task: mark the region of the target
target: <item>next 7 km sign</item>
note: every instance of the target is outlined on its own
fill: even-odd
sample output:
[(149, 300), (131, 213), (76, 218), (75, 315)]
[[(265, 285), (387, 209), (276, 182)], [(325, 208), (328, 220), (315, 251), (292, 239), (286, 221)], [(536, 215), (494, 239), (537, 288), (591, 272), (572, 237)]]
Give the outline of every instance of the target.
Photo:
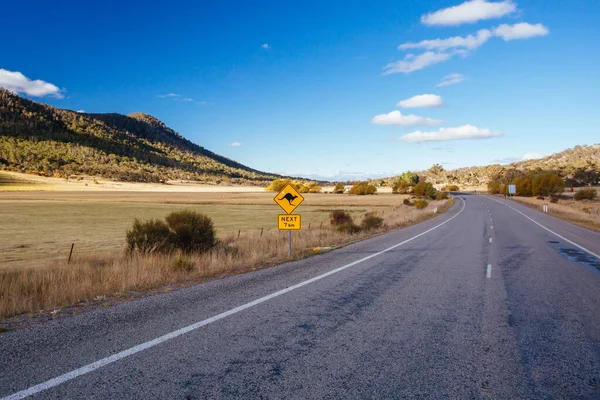
[(297, 214), (278, 214), (278, 226), (279, 230), (301, 230), (301, 215)]

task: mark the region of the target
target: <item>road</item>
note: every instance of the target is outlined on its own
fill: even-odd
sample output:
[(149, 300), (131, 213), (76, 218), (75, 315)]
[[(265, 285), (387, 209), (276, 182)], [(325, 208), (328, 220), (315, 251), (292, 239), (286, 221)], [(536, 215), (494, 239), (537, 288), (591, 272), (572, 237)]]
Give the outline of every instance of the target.
[(434, 219), (314, 257), (122, 304), (0, 335), (0, 398), (71, 399), (226, 399), (367, 399), (371, 398), (472, 399), (600, 399), (600, 261), (579, 247), (600, 255), (600, 235), (507, 200), (486, 196), (459, 195), (453, 209)]

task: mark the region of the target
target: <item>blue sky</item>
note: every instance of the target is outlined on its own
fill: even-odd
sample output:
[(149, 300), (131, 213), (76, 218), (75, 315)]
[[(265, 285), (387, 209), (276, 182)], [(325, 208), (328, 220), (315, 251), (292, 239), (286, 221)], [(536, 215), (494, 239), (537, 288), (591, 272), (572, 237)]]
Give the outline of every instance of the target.
[[(29, 98), (62, 108), (92, 112), (145, 112), (155, 116), (197, 144), (263, 171), (306, 176), (389, 175), (442, 163), (447, 169), (514, 160), (557, 152), (576, 145), (599, 143), (600, 134), (597, 123), (600, 55), (600, 2), (581, 0), (471, 0), (395, 1), (270, 1), (133, 2), (30, 1), (4, 3), (0, 51), (0, 84)], [(438, 87), (444, 77), (456, 83)]]

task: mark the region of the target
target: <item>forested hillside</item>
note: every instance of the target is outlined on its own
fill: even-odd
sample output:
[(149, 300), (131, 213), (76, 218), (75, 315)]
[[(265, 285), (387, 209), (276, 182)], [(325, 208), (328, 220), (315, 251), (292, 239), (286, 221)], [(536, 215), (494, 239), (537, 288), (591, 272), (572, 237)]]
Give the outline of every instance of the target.
[(112, 114), (85, 114), (61, 109), (28, 100), (0, 88), (0, 169), (49, 176), (68, 177), (81, 174), (99, 176), (120, 181), (157, 182), (172, 180), (188, 180), (209, 183), (251, 184), (262, 185), (280, 176), (258, 171), (211, 152), (187, 140), (152, 116), (140, 112), (128, 115)]
[[(579, 146), (548, 156), (539, 159), (517, 162), (505, 165), (498, 164), (460, 168), (452, 170), (445, 170), (442, 165), (436, 164), (427, 170), (414, 173), (421, 178), (435, 184), (446, 185), (454, 184), (461, 186), (484, 186), (491, 181), (510, 182), (517, 177), (541, 171), (553, 171), (566, 181), (567, 186), (583, 186), (600, 184), (600, 144)], [(398, 177), (385, 180), (388, 185), (393, 186)]]

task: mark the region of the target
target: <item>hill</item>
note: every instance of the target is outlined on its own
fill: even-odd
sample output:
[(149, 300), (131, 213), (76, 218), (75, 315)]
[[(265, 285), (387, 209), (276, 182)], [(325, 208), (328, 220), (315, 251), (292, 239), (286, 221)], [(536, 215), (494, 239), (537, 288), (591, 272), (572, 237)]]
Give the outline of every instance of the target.
[[(463, 187), (468, 186), (484, 186), (490, 181), (497, 180), (507, 183), (517, 176), (542, 170), (547, 170), (556, 172), (565, 180), (568, 186), (577, 186), (596, 185), (600, 183), (600, 144), (578, 146), (538, 159), (517, 162), (505, 165), (495, 164), (484, 166), (465, 167), (452, 170), (445, 170), (441, 165), (437, 164), (425, 171), (416, 172), (416, 174), (430, 182), (440, 185), (455, 184)], [(396, 178), (387, 178), (386, 183), (392, 185)]]
[(75, 175), (92, 175), (120, 181), (139, 182), (161, 182), (169, 180), (186, 180), (217, 184), (221, 183), (263, 185), (281, 176), (255, 170), (232, 160), (214, 153), (189, 141), (154, 117), (143, 113), (134, 113), (129, 115), (113, 114), (89, 114), (60, 109), (26, 99), (0, 88), (0, 169), (49, 176), (69, 177)]

